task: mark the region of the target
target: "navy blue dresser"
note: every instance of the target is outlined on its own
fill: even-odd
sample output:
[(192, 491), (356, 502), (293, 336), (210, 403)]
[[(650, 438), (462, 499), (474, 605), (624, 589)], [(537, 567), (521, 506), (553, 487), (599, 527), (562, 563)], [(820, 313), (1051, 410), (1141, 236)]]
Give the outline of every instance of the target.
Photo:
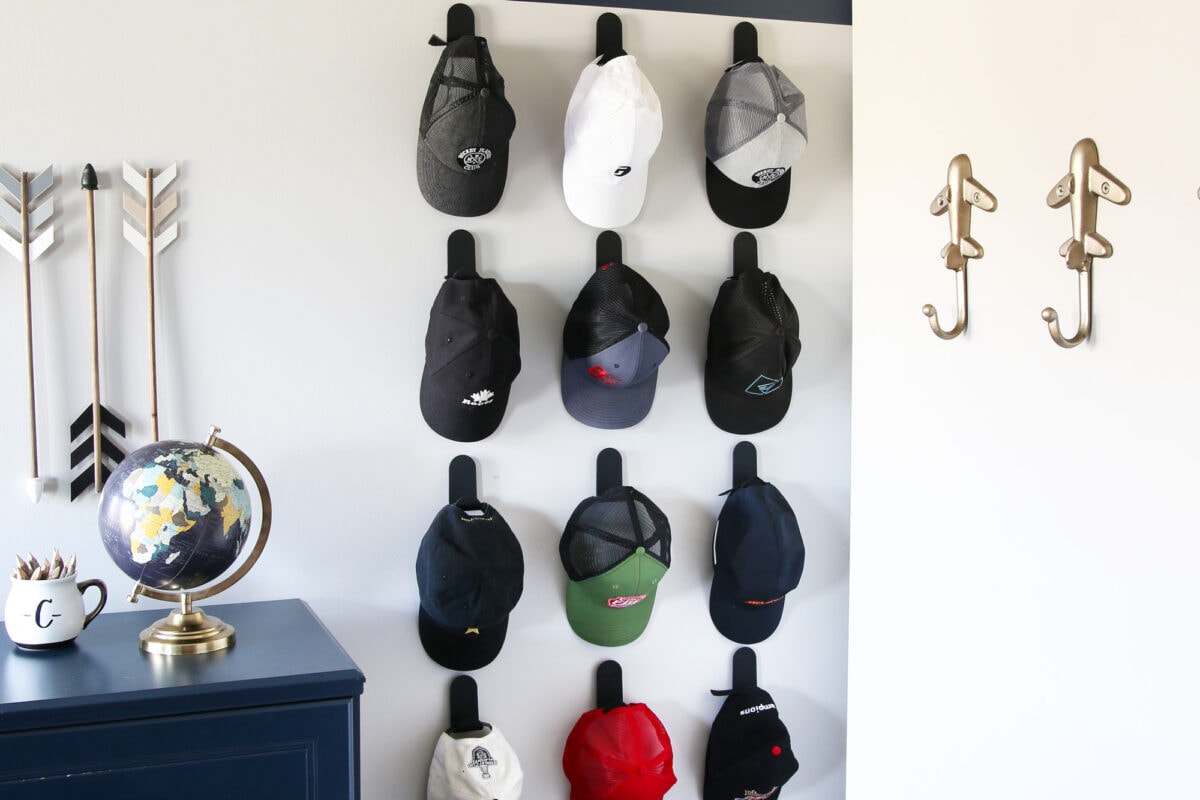
[(331, 800), (359, 797), (359, 702), (365, 676), (303, 601), (293, 600), (201, 606), (236, 628), (236, 643), (228, 650), (198, 655), (158, 656), (141, 652), (137, 634), (170, 610), (161, 604), (151, 611), (101, 613), (69, 648), (26, 653), (0, 635), (0, 798), (110, 798), (186, 800), (217, 797), (312, 798)]

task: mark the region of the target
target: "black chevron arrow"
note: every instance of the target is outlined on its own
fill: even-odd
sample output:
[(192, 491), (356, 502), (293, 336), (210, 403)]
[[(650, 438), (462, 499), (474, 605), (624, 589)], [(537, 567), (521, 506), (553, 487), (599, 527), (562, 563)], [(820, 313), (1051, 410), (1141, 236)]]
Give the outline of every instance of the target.
[(72, 443), (91, 428), (92, 436), (75, 447), (71, 454), (71, 469), (92, 459), (91, 468), (83, 471), (71, 481), (71, 500), (75, 499), (89, 487), (94, 486), (96, 493), (100, 491), (112, 472), (104, 462), (105, 456), (116, 466), (126, 457), (121, 449), (103, 434), (106, 428), (123, 438), (127, 435), (125, 423), (99, 402), (99, 350), (94, 209), (93, 194), (98, 185), (97, 176), (91, 164), (86, 164), (81, 179), (81, 188), (86, 192), (86, 204), (89, 223), (90, 289), (92, 332), (92, 402), (70, 426), (70, 439)]

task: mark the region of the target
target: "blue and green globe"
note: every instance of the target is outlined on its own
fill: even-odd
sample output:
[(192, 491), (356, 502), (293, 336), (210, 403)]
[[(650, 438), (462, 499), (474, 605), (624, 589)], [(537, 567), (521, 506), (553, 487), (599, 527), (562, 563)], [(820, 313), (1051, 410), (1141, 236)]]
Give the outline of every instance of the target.
[(251, 501), (244, 482), (232, 463), (213, 449), (197, 443), (170, 440), (152, 443), (129, 453), (105, 483), (99, 511), (99, 524), (103, 544), (112, 559), (126, 575), (147, 587), (167, 591), (192, 590), (215, 579), (235, 562), (251, 528)]

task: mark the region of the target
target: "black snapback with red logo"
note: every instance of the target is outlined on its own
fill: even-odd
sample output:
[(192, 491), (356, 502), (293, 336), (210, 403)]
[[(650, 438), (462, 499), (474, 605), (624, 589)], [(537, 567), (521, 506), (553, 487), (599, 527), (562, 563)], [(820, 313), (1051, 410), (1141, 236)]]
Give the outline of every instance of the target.
[(746, 481), (729, 492), (719, 516), (713, 545), (714, 573), (710, 596), (710, 616), (719, 632), (734, 643), (751, 644), (765, 640), (776, 630), (782, 617), (785, 595), (798, 585), (804, 568), (805, 547), (794, 512), (776, 487), (756, 477)]
[(561, 388), (564, 405), (572, 417), (590, 426), (603, 429), (622, 429), (637, 424), (649, 413), (655, 396), (658, 368), (670, 351), (665, 338), (669, 327), (669, 316), (660, 295), (646, 279), (630, 267), (618, 262), (609, 262), (598, 266), (575, 300), (564, 325)]

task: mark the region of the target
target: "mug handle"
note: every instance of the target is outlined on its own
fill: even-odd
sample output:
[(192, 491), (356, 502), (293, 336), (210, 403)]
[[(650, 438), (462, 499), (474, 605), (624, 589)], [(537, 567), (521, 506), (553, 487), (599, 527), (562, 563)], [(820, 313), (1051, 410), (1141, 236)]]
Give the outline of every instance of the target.
[(83, 623), (84, 630), (90, 623), (102, 610), (106, 603), (107, 597), (107, 591), (105, 583), (98, 579), (90, 579), (78, 583), (77, 586), (81, 595), (84, 593), (87, 588), (94, 586), (99, 589), (100, 593), (99, 601), (95, 608), (85, 616)]

